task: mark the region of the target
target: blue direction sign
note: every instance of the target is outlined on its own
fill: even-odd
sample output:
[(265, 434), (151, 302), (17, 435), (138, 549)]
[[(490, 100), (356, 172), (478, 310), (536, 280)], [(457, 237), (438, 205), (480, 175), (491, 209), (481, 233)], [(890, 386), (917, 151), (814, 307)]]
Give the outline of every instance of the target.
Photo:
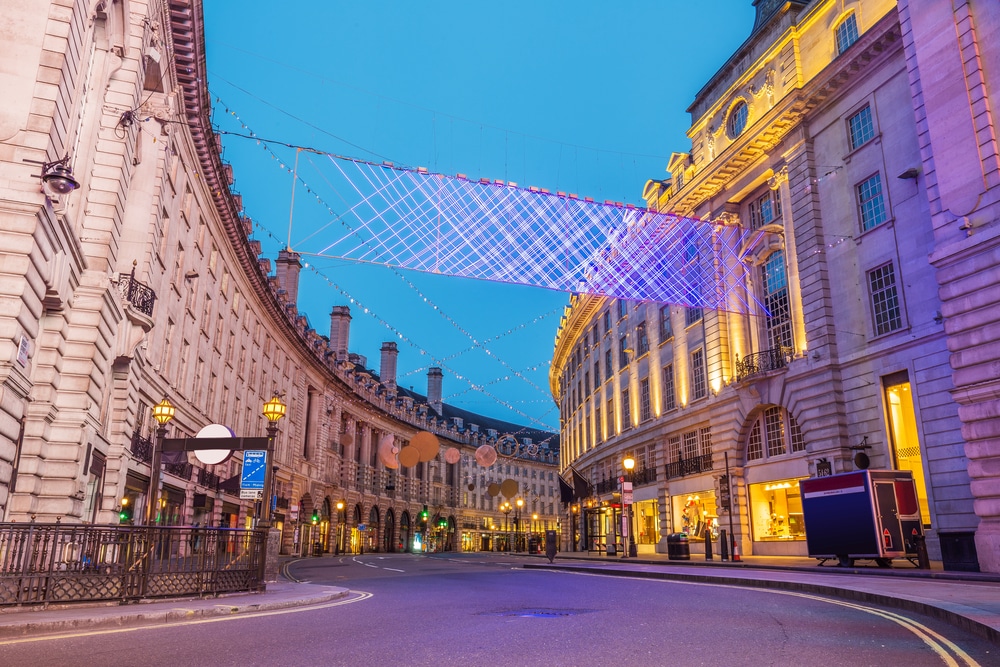
[(266, 455), (266, 451), (260, 450), (247, 450), (243, 452), (244, 458), (241, 479), (241, 489), (250, 490), (264, 490), (265, 473), (267, 462)]

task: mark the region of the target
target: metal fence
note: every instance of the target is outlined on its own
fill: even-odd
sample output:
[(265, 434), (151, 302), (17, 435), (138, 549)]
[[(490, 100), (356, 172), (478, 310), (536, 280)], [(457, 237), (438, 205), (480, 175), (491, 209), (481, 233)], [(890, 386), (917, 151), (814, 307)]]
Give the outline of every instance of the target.
[(263, 589), (266, 536), (265, 531), (219, 528), (22, 523), (0, 523), (0, 606), (95, 601), (126, 601), (147, 598), (209, 596), (222, 593)]

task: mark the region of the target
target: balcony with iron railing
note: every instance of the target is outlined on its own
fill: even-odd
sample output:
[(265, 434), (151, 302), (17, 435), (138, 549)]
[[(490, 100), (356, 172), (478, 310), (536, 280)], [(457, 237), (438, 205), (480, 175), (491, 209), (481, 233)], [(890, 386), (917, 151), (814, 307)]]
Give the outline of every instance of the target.
[(687, 476), (710, 471), (713, 469), (712, 455), (710, 453), (685, 459), (681, 457), (675, 462), (665, 464), (667, 479)]
[(143, 436), (137, 431), (132, 434), (130, 450), (135, 459), (141, 462), (150, 463), (152, 459), (153, 445), (152, 440)]
[(779, 347), (748, 355), (742, 358), (737, 355), (736, 360), (736, 380), (739, 381), (785, 368), (791, 360), (793, 351), (790, 347)]
[(134, 271), (130, 274), (119, 274), (119, 288), (122, 298), (128, 303), (137, 311), (149, 317), (152, 317), (154, 303), (156, 298), (155, 292), (148, 286), (136, 280)]
[(631, 480), (635, 486), (645, 485), (653, 483), (657, 480), (656, 467), (647, 467), (642, 469), (634, 471), (631, 476)]

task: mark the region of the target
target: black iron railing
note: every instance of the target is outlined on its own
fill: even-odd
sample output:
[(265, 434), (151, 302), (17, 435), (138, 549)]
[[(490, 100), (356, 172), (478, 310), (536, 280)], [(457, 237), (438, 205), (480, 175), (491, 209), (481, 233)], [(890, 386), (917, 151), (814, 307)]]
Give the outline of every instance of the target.
[(675, 462), (666, 464), (666, 476), (668, 479), (706, 472), (713, 469), (712, 457), (711, 453), (686, 459), (682, 458)]
[(152, 459), (153, 445), (151, 439), (143, 437), (138, 431), (132, 434), (131, 445), (131, 452), (138, 461), (150, 463)]
[(142, 527), (111, 525), (0, 523), (0, 606), (77, 602), (115, 601), (200, 595), (207, 596), (230, 592), (263, 590), (266, 532), (240, 529), (185, 527)]
[(780, 347), (748, 355), (741, 359), (737, 355), (736, 362), (736, 380), (742, 380), (760, 374), (785, 368), (792, 357), (792, 348)]
[(155, 292), (148, 286), (136, 280), (134, 275), (134, 271), (130, 274), (119, 274), (119, 289), (123, 298), (139, 312), (151, 317), (153, 313), (153, 308), (156, 297)]
[(594, 487), (596, 494), (611, 493), (619, 490), (619, 486), (616, 478), (608, 478), (597, 482)]
[(657, 476), (655, 467), (649, 467), (632, 472), (632, 481), (635, 486), (653, 483), (657, 480)]

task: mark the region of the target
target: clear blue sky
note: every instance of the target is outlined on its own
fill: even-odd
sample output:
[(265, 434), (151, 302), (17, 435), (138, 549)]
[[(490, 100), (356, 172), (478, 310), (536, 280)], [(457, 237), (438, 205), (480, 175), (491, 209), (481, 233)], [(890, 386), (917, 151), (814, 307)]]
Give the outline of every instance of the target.
[[(696, 2), (638, 0), (562, 2), (378, 1), (274, 2), (217, 0), (205, 3), (209, 85), (216, 102), (215, 122), (222, 131), (255, 133), (259, 137), (374, 161), (386, 160), (447, 174), (459, 173), (638, 204), (645, 180), (662, 177), (670, 153), (689, 151), (687, 108), (697, 92), (750, 33), (754, 15), (751, 0)], [(558, 322), (569, 295), (544, 290), (391, 270), (325, 258), (305, 257), (298, 306), (319, 333), (328, 335), (331, 306), (352, 306), (351, 351), (367, 356), (369, 366), (378, 371), (381, 342), (394, 339), (400, 347), (398, 383), (425, 393), (427, 366), (443, 365), (445, 402), (499, 419), (558, 430), (558, 412), (548, 389), (548, 368)], [(232, 163), (247, 214), (260, 226), (254, 233), (270, 259), (288, 242), (291, 212), (292, 248), (297, 237), (330, 221), (329, 211), (299, 186), (291, 211), (293, 149), (225, 135), (224, 158)], [(322, 194), (325, 158), (301, 153), (298, 174)], [(323, 197), (336, 210), (341, 202)]]

